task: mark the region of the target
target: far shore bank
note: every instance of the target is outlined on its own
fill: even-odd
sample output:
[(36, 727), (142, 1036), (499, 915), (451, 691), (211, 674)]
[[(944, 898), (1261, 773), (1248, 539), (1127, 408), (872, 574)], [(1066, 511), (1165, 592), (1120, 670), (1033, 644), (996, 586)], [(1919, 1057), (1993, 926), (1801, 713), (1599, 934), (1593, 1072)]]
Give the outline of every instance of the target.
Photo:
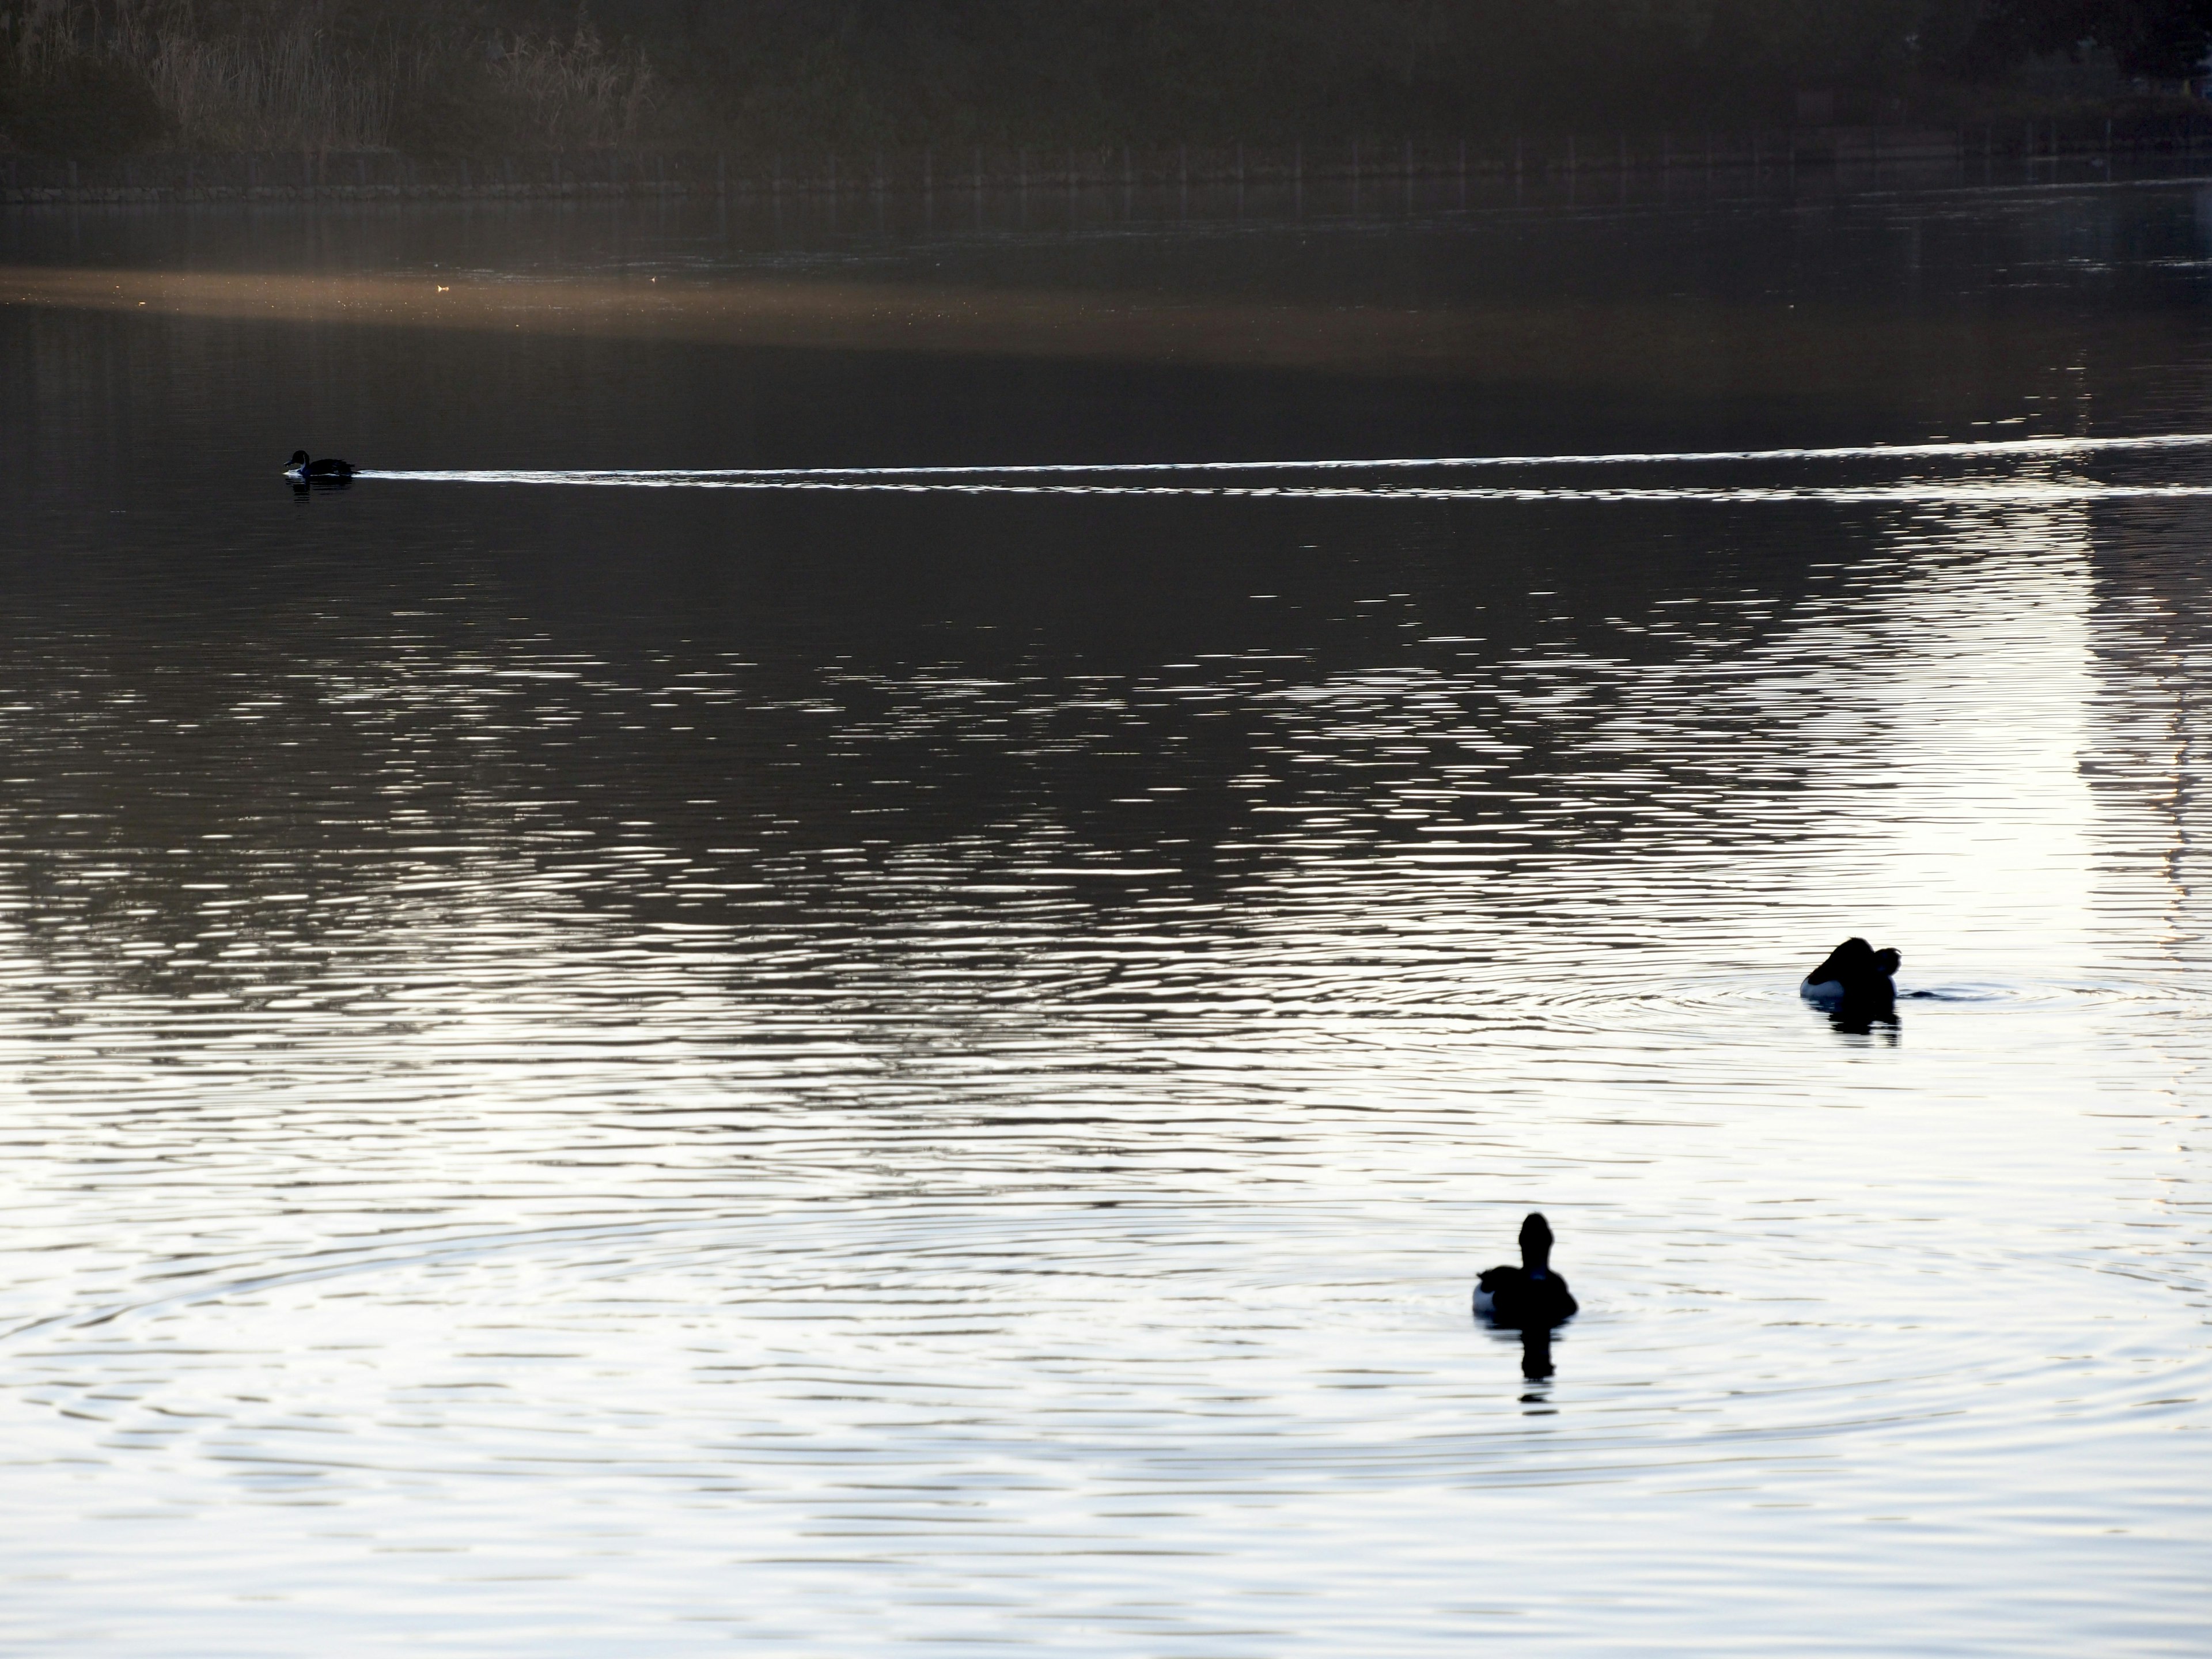
[(1949, 127), (1812, 127), (1745, 135), (1547, 135), (1440, 143), (1410, 140), (1306, 145), (880, 151), (865, 154), (605, 149), (532, 152), (496, 157), (416, 156), (389, 150), (148, 155), (95, 158), (0, 155), (0, 202), (12, 204), (405, 199), (583, 199), (615, 197), (758, 197), (1079, 188), (1390, 184), (1461, 178), (1546, 179), (1629, 174), (1901, 167), (1934, 163), (2028, 167), (2066, 159), (2212, 156), (2212, 122), (2183, 118), (2150, 128), (2081, 130), (2041, 123)]

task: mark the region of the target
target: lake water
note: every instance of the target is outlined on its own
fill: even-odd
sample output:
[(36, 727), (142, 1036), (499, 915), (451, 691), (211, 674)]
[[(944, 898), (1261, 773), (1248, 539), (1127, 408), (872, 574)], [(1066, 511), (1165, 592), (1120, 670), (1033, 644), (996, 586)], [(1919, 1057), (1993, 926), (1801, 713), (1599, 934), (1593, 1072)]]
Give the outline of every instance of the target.
[[(2202, 1654), (2212, 1621), (2212, 908), (2207, 790), (2212, 447), (2020, 447), (2017, 440), (2212, 433), (2212, 183), (2176, 179), (1792, 197), (1779, 180), (1601, 202), (1074, 196), (599, 206), (10, 210), (0, 234), (0, 1646), (87, 1655), (782, 1653), (1291, 1654)], [(1543, 1354), (1470, 1318), (1470, 1285), (1540, 1207), (1583, 1308)], [(1798, 1000), (1798, 976), (1847, 933), (1904, 951), (1894, 1021), (1832, 1020)], [(1607, 456), (1601, 465), (746, 477), (732, 471)], [(388, 474), (295, 495), (277, 471), (300, 445)], [(1995, 443), (2014, 448), (1688, 460), (1707, 453)]]

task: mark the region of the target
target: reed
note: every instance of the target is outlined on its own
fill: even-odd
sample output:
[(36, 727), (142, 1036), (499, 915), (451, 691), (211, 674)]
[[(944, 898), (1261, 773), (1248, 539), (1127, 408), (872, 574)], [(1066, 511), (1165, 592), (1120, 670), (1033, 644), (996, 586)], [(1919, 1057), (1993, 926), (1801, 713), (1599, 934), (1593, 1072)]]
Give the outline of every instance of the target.
[(173, 30), (150, 31), (139, 58), (170, 133), (185, 148), (199, 150), (368, 149), (388, 143), (393, 100), (392, 78), (358, 62), (356, 54), (334, 46), (311, 9), (297, 15), (272, 33), (251, 40), (209, 40)]
[(204, 151), (401, 148), (459, 151), (619, 144), (644, 137), (659, 101), (653, 67), (641, 49), (611, 49), (582, 13), (562, 33), (489, 33), (431, 9), (369, 11), (343, 0), (264, 1), (211, 26), (185, 0), (0, 0), (0, 143), (68, 153), (170, 147)]
[(640, 50), (611, 53), (582, 18), (567, 40), (517, 35), (490, 64), (490, 80), (524, 135), (549, 148), (621, 143), (639, 137), (656, 108), (658, 90), (649, 63)]
[[(825, 159), (885, 149), (970, 151), (1297, 145), (1509, 143), (1516, 135), (1660, 134), (1716, 128), (1746, 135), (1796, 125), (1909, 126), (2022, 120), (2172, 124), (2202, 108), (2183, 94), (2212, 29), (2193, 20), (2212, 0), (2115, 0), (2095, 8), (2112, 39), (2086, 52), (2076, 31), (2039, 58), (2038, 38), (1996, 25), (2027, 0), (587, 0), (610, 29), (604, 38), (577, 0), (0, 0), (0, 147), (86, 155), (170, 146), (201, 150), (370, 148), (486, 157), (541, 148), (671, 147)], [(2155, 14), (2175, 24), (2155, 39), (2120, 25)]]

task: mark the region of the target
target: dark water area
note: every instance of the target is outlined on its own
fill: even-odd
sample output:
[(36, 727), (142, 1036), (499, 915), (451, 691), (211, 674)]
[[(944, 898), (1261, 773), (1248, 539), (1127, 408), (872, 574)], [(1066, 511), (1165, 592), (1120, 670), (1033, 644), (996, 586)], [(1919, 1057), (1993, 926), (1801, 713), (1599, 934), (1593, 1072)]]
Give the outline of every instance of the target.
[[(774, 1651), (1451, 1652), (1492, 1637), (1543, 1652), (2177, 1653), (2202, 1644), (2212, 1429), (2204, 1075), (2212, 1049), (2200, 831), (2212, 446), (2096, 447), (2212, 433), (2212, 184), (2179, 179), (1795, 198), (1774, 189), (1606, 202), (1053, 194), (890, 202), (11, 210), (0, 234), (0, 1644), (96, 1653)], [(1468, 1291), (1539, 1208), (1583, 1309), (1544, 1348), (1471, 1320)], [(1850, 933), (1904, 952), (1894, 1012), (1832, 1018), (1798, 999), (1798, 976)], [(296, 492), (278, 471), (301, 445), (368, 472)], [(763, 469), (1082, 467), (1141, 471), (766, 477)]]

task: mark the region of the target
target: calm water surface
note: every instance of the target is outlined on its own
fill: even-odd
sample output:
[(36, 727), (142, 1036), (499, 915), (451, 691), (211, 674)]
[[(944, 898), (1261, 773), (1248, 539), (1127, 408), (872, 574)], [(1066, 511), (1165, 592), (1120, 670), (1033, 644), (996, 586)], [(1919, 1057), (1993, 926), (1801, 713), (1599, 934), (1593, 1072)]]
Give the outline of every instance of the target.
[[(2208, 1234), (2207, 498), (2136, 491), (2212, 483), (2212, 448), (1260, 475), (1276, 496), (1221, 496), (1207, 475), (1027, 476), (1020, 495), (372, 478), (295, 498), (276, 468), (298, 444), (395, 472), (940, 465), (1658, 453), (2212, 431), (2212, 186), (2185, 181), (1801, 199), (1372, 207), (1097, 198), (789, 206), (13, 212), (0, 243), (0, 1644), (28, 1654), (1099, 1652), (1103, 1654), (2201, 1653), (2212, 1622), (2212, 1234)], [(1470, 1321), (1468, 1291), (1540, 1206), (1585, 1310), (1543, 1357)], [(1898, 1018), (1852, 1027), (1801, 1005), (1796, 979), (1847, 933), (1904, 951)], [(1418, 499), (1406, 483), (1512, 487), (1514, 499)]]

